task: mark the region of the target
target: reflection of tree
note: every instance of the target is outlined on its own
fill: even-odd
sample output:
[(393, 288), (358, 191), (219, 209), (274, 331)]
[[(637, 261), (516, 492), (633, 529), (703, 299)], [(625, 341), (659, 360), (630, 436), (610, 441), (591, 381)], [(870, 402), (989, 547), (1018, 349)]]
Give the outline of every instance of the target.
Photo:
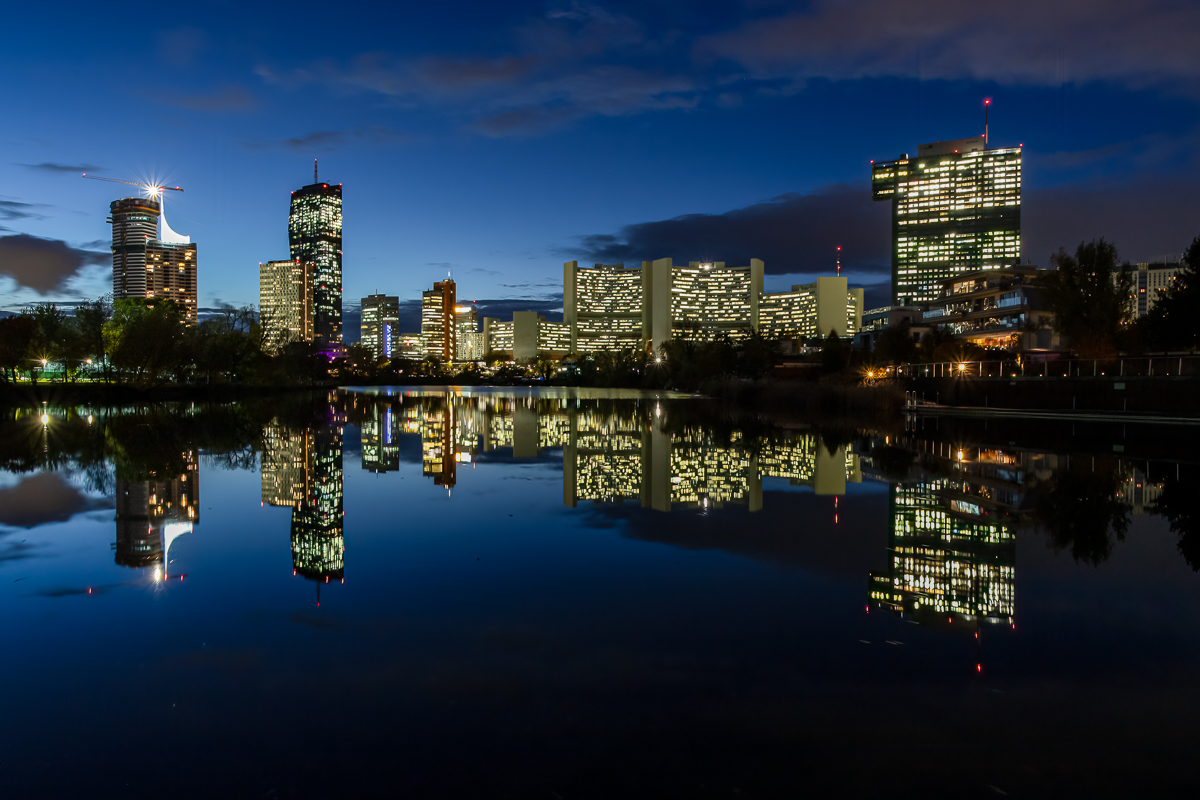
[(1097, 460), (1095, 470), (1087, 472), (1069, 470), (1058, 473), (1049, 483), (1036, 505), (1035, 514), (1040, 525), (1048, 534), (1051, 546), (1057, 550), (1069, 548), (1076, 561), (1098, 565), (1108, 558), (1116, 541), (1123, 540), (1129, 526), (1130, 510), (1118, 496), (1119, 481), (1115, 462)]
[(1179, 536), (1177, 545), (1180, 553), (1191, 567), (1196, 571), (1200, 571), (1200, 494), (1196, 490), (1197, 467), (1181, 467), (1179, 476), (1165, 481), (1162, 493), (1157, 502), (1154, 512), (1166, 518), (1172, 531)]

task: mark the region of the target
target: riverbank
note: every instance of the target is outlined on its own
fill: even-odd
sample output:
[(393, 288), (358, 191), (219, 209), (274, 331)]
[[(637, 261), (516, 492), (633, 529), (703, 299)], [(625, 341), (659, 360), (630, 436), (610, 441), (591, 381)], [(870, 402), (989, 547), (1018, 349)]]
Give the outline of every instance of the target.
[(338, 384), (268, 386), (233, 384), (220, 384), (209, 386), (167, 386), (144, 389), (122, 384), (88, 383), (53, 383), (41, 382), (37, 384), (17, 383), (0, 384), (0, 406), (19, 407), (44, 404), (59, 406), (83, 405), (111, 406), (179, 402), (226, 403), (300, 393), (336, 389)]
[(846, 381), (833, 377), (818, 381), (740, 380), (711, 381), (700, 388), (702, 395), (727, 402), (743, 410), (750, 411), (775, 424), (837, 422), (852, 419), (861, 424), (875, 425), (885, 429), (902, 422), (905, 399), (904, 389), (897, 382), (883, 381), (867, 384)]

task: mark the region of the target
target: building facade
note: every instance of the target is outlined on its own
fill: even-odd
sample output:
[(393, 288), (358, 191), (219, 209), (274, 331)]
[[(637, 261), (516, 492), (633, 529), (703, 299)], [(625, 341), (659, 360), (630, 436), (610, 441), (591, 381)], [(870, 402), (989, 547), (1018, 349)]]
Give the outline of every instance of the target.
[(482, 359), (484, 355), (483, 344), (483, 336), (480, 330), (478, 313), (475, 307), (470, 305), (460, 305), (455, 307), (456, 351), (456, 361), (476, 361)]
[(649, 337), (650, 285), (645, 264), (627, 269), (623, 264), (596, 264), (590, 268), (580, 268), (577, 261), (564, 263), (564, 319), (570, 340), (570, 351), (575, 353), (606, 352), (644, 348)]
[(923, 324), (941, 329), (958, 339), (986, 348), (1026, 351), (1064, 350), (1060, 335), (1053, 328), (1053, 314), (1044, 306), (1037, 283), (1039, 271), (1034, 265), (970, 272), (943, 280), (940, 296), (923, 314)]
[(112, 226), (113, 282), (113, 299), (141, 298), (146, 300), (169, 299), (179, 306), (188, 325), (197, 321), (198, 280), (198, 263), (197, 246), (188, 237), (177, 234), (167, 225), (159, 199), (125, 198), (111, 203), (109, 220)]
[(911, 305), (937, 300), (942, 281), (958, 273), (1018, 265), (1021, 257), (1021, 148), (988, 149), (983, 136), (920, 145), (915, 159), (906, 154), (897, 160), (872, 163), (873, 199), (892, 203), (892, 271), (893, 305)]
[(825, 338), (832, 332), (842, 339), (853, 336), (860, 328), (863, 311), (863, 289), (848, 289), (848, 279), (843, 277), (820, 277), (813, 284), (793, 285), (790, 292), (763, 294), (760, 305), (758, 329), (765, 337), (775, 339), (791, 338), (797, 339)]
[(421, 331), (426, 357), (435, 356), (447, 363), (454, 361), (457, 355), (457, 334), (455, 322), (456, 294), (456, 287), (453, 280), (448, 279), (434, 283), (433, 290), (422, 292), (422, 301)]
[(399, 297), (376, 294), (362, 298), (361, 305), (360, 342), (369, 349), (377, 362), (390, 359), (395, 355), (399, 337)]
[(317, 182), (314, 167), (314, 183), (292, 192), (289, 219), (289, 242), (291, 259), (305, 265), (311, 274), (314, 338), (327, 343), (340, 343), (343, 337), (342, 322), (342, 186)]
[(1136, 319), (1144, 316), (1152, 310), (1159, 300), (1177, 280), (1177, 275), (1183, 268), (1180, 263), (1160, 263), (1138, 263), (1132, 275), (1133, 279), (1129, 309), (1131, 318)]
[(811, 284), (793, 286), (791, 292), (768, 294), (763, 293), (764, 263), (753, 258), (748, 266), (731, 268), (721, 262), (674, 265), (671, 259), (662, 259), (633, 267), (617, 264), (582, 267), (575, 261), (564, 263), (564, 319), (571, 353), (611, 352), (629, 348), (653, 349), (654, 345), (674, 338), (705, 342), (727, 337), (736, 340), (756, 331), (773, 338), (826, 336), (833, 330), (841, 337), (853, 336), (859, 326), (863, 309), (863, 290), (849, 290), (846, 277), (823, 277)]
[(267, 349), (273, 352), (290, 343), (309, 341), (313, 339), (311, 273), (302, 262), (289, 260), (260, 263), (260, 321), (263, 326)]

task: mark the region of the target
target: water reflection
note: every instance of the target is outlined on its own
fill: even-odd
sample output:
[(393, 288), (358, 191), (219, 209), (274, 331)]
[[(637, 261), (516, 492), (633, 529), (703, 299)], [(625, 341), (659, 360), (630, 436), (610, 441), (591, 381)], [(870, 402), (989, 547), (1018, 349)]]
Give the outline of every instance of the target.
[(512, 394), (510, 392), (346, 392), (237, 406), (106, 409), (28, 409), (4, 419), (4, 465), (16, 472), (45, 469), (83, 476), (85, 484), (115, 499), (115, 563), (152, 571), (155, 578), (173, 576), (171, 545), (200, 523), (200, 454), (217, 466), (260, 466), (262, 504), (289, 508), (293, 573), (318, 584), (345, 581), (343, 459), (348, 425), (358, 429), (362, 469), (381, 475), (399, 472), (418, 450), (422, 475), (451, 494), (464, 467), (495, 459), (561, 461), (562, 505), (636, 506), (659, 512), (718, 509), (729, 506), (759, 513), (766, 493), (785, 485), (833, 498), (835, 522), (840, 498), (863, 480), (888, 485), (887, 568), (868, 573), (869, 602), (920, 623), (954, 627), (1014, 623), (1018, 530), (1039, 530), (1049, 545), (1093, 566), (1105, 562), (1128, 533), (1131, 517), (1150, 513), (1166, 515), (1187, 563), (1200, 569), (1200, 538), (1192, 467), (1104, 452), (1093, 454), (1002, 441), (1008, 434), (975, 427), (894, 432), (785, 429), (713, 413), (702, 404), (663, 397), (593, 398)]
[(162, 580), (170, 575), (170, 547), (179, 536), (192, 533), (199, 520), (199, 465), (196, 450), (190, 449), (181, 453), (175, 465), (156, 465), (156, 469), (146, 469), (144, 475), (129, 476), (120, 474), (131, 470), (131, 465), (124, 465), (119, 469), (115, 487), (115, 560), (117, 564), (132, 568), (152, 568), (155, 580)]

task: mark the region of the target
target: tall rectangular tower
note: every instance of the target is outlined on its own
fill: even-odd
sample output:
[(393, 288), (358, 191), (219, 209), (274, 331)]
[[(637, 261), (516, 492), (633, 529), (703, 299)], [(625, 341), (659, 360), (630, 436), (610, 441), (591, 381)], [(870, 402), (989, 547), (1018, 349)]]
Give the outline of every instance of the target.
[(897, 160), (872, 163), (872, 188), (875, 201), (892, 201), (892, 270), (893, 304), (904, 305), (934, 301), (940, 292), (941, 281), (962, 272), (1017, 265), (1020, 261), (1021, 148), (987, 149), (983, 136), (920, 145), (915, 159), (906, 154)]
[(313, 337), (327, 343), (341, 343), (342, 336), (342, 185), (317, 182), (314, 165), (314, 183), (292, 192), (289, 222), (289, 242), (291, 259), (307, 266), (312, 275)]
[(374, 357), (378, 361), (392, 358), (398, 346), (399, 297), (376, 294), (361, 298), (361, 315), (360, 340), (362, 344), (370, 349)]
[(313, 337), (312, 276), (307, 266), (298, 261), (271, 261), (260, 265), (260, 317), (266, 336), (266, 345), (269, 350), (274, 351), (292, 342), (311, 341)]
[(438, 356), (448, 363), (454, 361), (457, 356), (457, 334), (455, 322), (456, 286), (453, 280), (449, 279), (435, 283), (432, 291), (422, 292), (422, 305), (421, 332), (427, 356)]

